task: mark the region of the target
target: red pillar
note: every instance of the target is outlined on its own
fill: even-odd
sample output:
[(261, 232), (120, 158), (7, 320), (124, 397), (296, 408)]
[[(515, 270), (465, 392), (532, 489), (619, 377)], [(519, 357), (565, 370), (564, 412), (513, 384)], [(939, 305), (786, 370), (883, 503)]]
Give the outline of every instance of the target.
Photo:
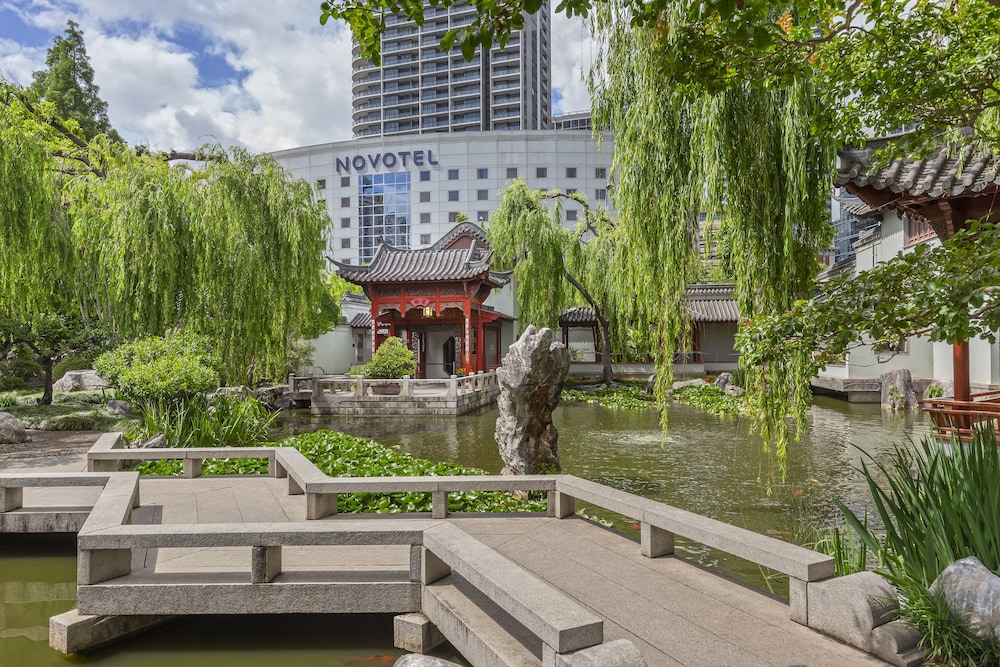
[(485, 355), (485, 347), (483, 323), (480, 312), (480, 316), (477, 320), (476, 335), (477, 348), (476, 361), (476, 371), (484, 371), (485, 369), (484, 359)]
[(969, 349), (969, 345), (968, 341), (962, 341), (953, 343), (953, 369), (954, 399), (957, 401), (967, 401), (971, 400)]

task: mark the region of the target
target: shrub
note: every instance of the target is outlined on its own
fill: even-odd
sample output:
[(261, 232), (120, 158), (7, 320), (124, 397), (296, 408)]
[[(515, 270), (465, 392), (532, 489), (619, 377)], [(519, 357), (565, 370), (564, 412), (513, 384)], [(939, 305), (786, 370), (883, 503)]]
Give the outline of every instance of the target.
[(205, 447), (252, 446), (267, 441), (269, 429), (276, 416), (265, 408), (257, 399), (226, 396), (217, 398), (210, 404), (204, 396), (197, 396), (179, 403), (171, 402), (147, 404), (136, 437), (145, 441), (159, 433), (163, 434), (171, 447)]
[(0, 376), (0, 391), (14, 391), (23, 390), (28, 388), (28, 384), (23, 378), (12, 376)]
[(30, 380), (41, 377), (44, 372), (41, 366), (36, 362), (30, 359), (15, 358), (0, 362), (0, 391), (6, 391), (21, 390), (27, 388)]
[(17, 404), (17, 397), (13, 394), (0, 394), (0, 407), (8, 407), (13, 406)]
[(405, 375), (414, 375), (416, 368), (416, 364), (412, 350), (408, 349), (400, 338), (393, 336), (386, 339), (375, 352), (371, 361), (364, 365), (366, 375), (376, 378), (401, 378)]
[(922, 630), (933, 657), (947, 664), (986, 664), (1000, 656), (1000, 648), (995, 641), (978, 641), (968, 636), (960, 620), (954, 619), (929, 592), (930, 585), (946, 567), (956, 560), (974, 555), (991, 571), (1000, 572), (1000, 533), (993, 510), (1000, 495), (1000, 458), (993, 429), (976, 430), (972, 442), (946, 444), (927, 438), (916, 444), (895, 447), (888, 466), (867, 457), (861, 469), (872, 495), (874, 506), (883, 526), (884, 536), (877, 536), (842, 503), (837, 503), (850, 526), (873, 552), (878, 553), (883, 574), (902, 590), (902, 613)]
[(211, 351), (208, 339), (197, 335), (181, 333), (162, 338), (156, 337), (142, 339), (127, 343), (99, 356), (94, 363), (95, 370), (115, 388), (121, 398), (135, 404), (174, 402), (181, 401), (219, 386), (221, 360)]

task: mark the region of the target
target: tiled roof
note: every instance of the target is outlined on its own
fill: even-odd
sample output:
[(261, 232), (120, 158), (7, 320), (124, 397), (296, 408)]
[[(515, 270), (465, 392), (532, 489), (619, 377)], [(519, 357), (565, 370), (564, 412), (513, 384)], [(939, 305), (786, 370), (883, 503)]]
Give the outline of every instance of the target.
[(491, 253), (474, 244), (466, 249), (442, 250), (434, 247), (418, 250), (399, 249), (383, 243), (378, 249), (370, 264), (361, 266), (336, 263), (339, 275), (350, 282), (361, 283), (462, 280), (488, 276), (490, 280), (500, 287), (510, 281), (510, 273), (491, 272), (490, 267)]
[(466, 234), (476, 239), (480, 246), (488, 247), (487, 239), (485, 230), (477, 224), (470, 222), (464, 222), (458, 224), (445, 234), (435, 243), (431, 247), (435, 249), (443, 249), (456, 239), (464, 234)]
[(370, 311), (356, 314), (350, 321), (350, 326), (353, 328), (370, 328), (372, 324), (372, 316)]
[[(686, 306), (692, 321), (706, 323), (737, 322), (740, 318), (736, 302), (732, 298), (732, 285), (690, 285), (687, 290), (688, 301)], [(585, 307), (577, 307), (566, 311), (560, 317), (558, 322), (562, 325), (587, 325), (596, 324), (597, 320), (592, 309)]]
[(886, 167), (873, 169), (870, 163), (872, 151), (868, 149), (841, 151), (837, 182), (839, 186), (851, 184), (861, 187), (870, 186), (877, 190), (887, 190), (903, 195), (915, 196), (926, 195), (933, 197), (960, 195), (967, 190), (979, 192), (993, 184), (1000, 183), (1000, 156), (971, 144), (952, 154), (945, 146), (928, 158), (918, 160), (898, 158)]

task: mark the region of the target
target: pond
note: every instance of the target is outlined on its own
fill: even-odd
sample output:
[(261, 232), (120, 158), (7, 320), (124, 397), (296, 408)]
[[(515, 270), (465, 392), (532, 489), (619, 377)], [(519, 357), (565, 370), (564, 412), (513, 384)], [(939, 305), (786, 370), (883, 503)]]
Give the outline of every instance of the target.
[[(792, 540), (804, 524), (830, 525), (839, 519), (833, 501), (836, 497), (860, 511), (869, 493), (857, 470), (862, 449), (878, 459), (908, 437), (918, 438), (930, 431), (922, 413), (889, 414), (877, 406), (855, 404), (819, 397), (809, 413), (810, 428), (789, 447), (787, 476), (783, 482), (744, 418), (719, 417), (682, 405), (671, 406), (669, 434), (661, 434), (656, 410), (628, 411), (577, 403), (563, 404), (555, 413), (563, 471), (760, 532)], [(185, 621), (72, 662), (106, 666), (193, 665), (264, 665), (281, 664), (337, 666), (391, 664), (401, 652), (391, 649), (391, 617), (212, 617)], [(68, 661), (47, 647), (47, 617), (75, 606), (75, 553), (72, 540), (17, 540), (14, 545), (6, 535), (0, 554), (0, 665), (62, 665)], [(432, 417), (373, 419), (292, 415), (281, 422), (282, 435), (329, 428), (377, 440), (388, 446), (422, 458), (453, 461), (497, 473), (502, 466), (493, 437), (496, 410), (458, 418)], [(705, 565), (760, 585), (761, 572), (757, 568), (696, 545), (678, 542), (678, 553)], [(618, 519), (614, 527), (633, 534), (635, 528)], [(584, 508), (588, 515), (615, 520), (605, 512)]]

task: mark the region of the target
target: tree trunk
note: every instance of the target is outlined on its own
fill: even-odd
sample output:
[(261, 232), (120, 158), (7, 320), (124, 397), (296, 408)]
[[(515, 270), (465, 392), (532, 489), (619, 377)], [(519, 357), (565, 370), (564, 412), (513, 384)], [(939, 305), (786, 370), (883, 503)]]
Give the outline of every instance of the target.
[(40, 401), (40, 405), (51, 405), (53, 397), (53, 369), (54, 361), (52, 356), (41, 356), (39, 360), (44, 372), (44, 386), (43, 395)]
[(610, 343), (610, 324), (608, 320), (598, 315), (598, 319), (601, 329), (601, 350), (603, 381), (608, 384), (614, 383), (614, 374), (612, 366)]

